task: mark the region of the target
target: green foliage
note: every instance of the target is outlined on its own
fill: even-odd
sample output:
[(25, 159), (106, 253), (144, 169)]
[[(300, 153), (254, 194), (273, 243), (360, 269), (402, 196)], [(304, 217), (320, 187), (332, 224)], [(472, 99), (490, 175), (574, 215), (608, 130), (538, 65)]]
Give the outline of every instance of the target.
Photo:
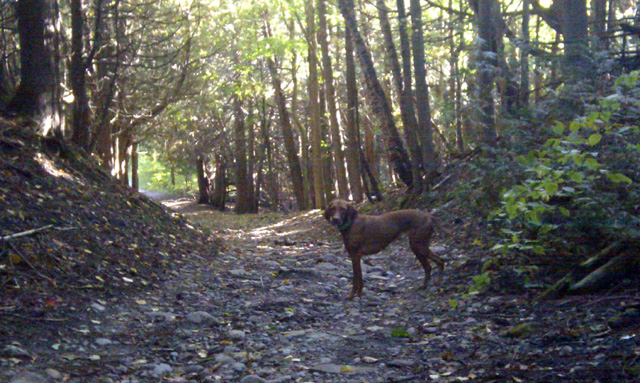
[(197, 189), (197, 180), (192, 170), (186, 166), (167, 165), (158, 158), (147, 152), (141, 152), (139, 158), (139, 186), (143, 190), (161, 191), (175, 193), (189, 193)]
[[(601, 99), (597, 109), (585, 117), (567, 123), (557, 122), (551, 129), (553, 136), (545, 141), (541, 146), (517, 157), (517, 161), (527, 178), (502, 192), (500, 208), (493, 212), (491, 218), (507, 223), (501, 230), (507, 238), (506, 242), (494, 246), (494, 250), (517, 250), (543, 254), (549, 249), (549, 245), (560, 238), (551, 235), (560, 223), (576, 219), (573, 215), (586, 217), (585, 212), (604, 212), (602, 197), (604, 189), (614, 187), (626, 187), (633, 184), (630, 177), (614, 169), (617, 158), (611, 153), (617, 150), (611, 147), (613, 143), (626, 142), (626, 150), (638, 150), (637, 145), (630, 144), (626, 136), (640, 132), (637, 126), (622, 125), (611, 121), (613, 116), (621, 113), (620, 94)], [(634, 89), (638, 81), (638, 73), (622, 76), (615, 84)]]

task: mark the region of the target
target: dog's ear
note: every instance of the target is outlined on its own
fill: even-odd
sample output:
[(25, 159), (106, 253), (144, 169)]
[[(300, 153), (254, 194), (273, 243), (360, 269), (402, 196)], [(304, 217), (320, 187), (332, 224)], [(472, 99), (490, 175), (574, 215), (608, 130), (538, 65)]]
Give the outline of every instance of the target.
[(347, 210), (345, 216), (347, 222), (352, 223), (354, 222), (358, 214), (358, 212), (356, 208), (351, 204), (349, 203), (347, 206)]

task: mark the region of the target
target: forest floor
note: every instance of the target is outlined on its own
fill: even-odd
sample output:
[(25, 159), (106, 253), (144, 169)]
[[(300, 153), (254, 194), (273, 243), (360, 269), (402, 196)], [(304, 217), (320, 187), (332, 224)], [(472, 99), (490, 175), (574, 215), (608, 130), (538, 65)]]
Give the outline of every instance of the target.
[[(565, 296), (554, 300), (538, 300), (542, 288), (531, 280), (524, 289), (487, 289), (476, 292), (486, 250), (471, 243), (469, 236), (456, 234), (465, 226), (451, 224), (455, 219), (441, 212), (442, 225), (454, 233), (450, 236), (437, 235), (432, 247), (447, 261), (442, 284), (418, 292), (422, 271), (403, 238), (381, 253), (366, 258), (364, 297), (351, 301), (343, 300), (351, 287), (351, 267), (337, 231), (323, 220), (320, 210), (294, 214), (239, 215), (217, 212), (184, 198), (161, 201), (173, 214), (141, 194), (132, 193), (94, 173), (82, 173), (75, 161), (52, 161), (53, 156), (32, 157), (27, 138), (0, 136), (1, 212), (0, 233), (0, 380), (14, 383), (69, 382), (133, 383), (138, 382), (515, 382), (640, 382), (640, 324), (636, 317), (622, 315), (640, 302), (640, 292), (623, 284), (602, 294)], [(490, 283), (508, 286), (517, 276), (496, 273)]]

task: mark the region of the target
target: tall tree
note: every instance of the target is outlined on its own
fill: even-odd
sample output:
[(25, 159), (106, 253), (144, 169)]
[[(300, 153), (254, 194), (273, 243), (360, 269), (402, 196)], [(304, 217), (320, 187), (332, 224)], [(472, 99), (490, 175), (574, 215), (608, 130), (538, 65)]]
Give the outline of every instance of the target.
[(247, 142), (246, 125), (244, 113), (242, 109), (242, 101), (239, 94), (234, 97), (234, 117), (235, 169), (236, 200), (235, 213), (240, 214), (253, 213), (252, 187), (248, 172), (247, 149)]
[(342, 141), (340, 133), (340, 128), (337, 117), (336, 98), (332, 62), (329, 50), (328, 32), (329, 28), (326, 15), (327, 10), (325, 0), (317, 0), (318, 24), (318, 40), (320, 45), (322, 56), (322, 73), (325, 96), (329, 117), (332, 144), (333, 160), (338, 188), (338, 196), (343, 199), (349, 198), (349, 186), (347, 180), (345, 164), (345, 158), (342, 146)]
[(21, 80), (17, 90), (7, 107), (6, 114), (23, 116), (33, 118), (38, 124), (40, 131), (46, 135), (59, 128), (59, 117), (56, 112), (58, 101), (55, 97), (55, 69), (53, 55), (52, 39), (46, 31), (53, 30), (52, 26), (53, 20), (51, 5), (49, 0), (18, 0), (16, 7), (20, 45)]
[(481, 132), (481, 138), (483, 143), (490, 146), (494, 145), (497, 138), (494, 116), (494, 98), (493, 94), (495, 73), (497, 65), (496, 59), (497, 53), (494, 36), (493, 13), (494, 0), (478, 0), (476, 10), (475, 8), (478, 40), (478, 81), (477, 85)]
[(309, 95), (310, 123), (312, 154), (313, 183), (314, 187), (314, 207), (319, 208), (324, 208), (326, 200), (325, 196), (325, 192), (322, 149), (322, 132), (320, 118), (320, 108), (317, 54), (316, 27), (315, 18), (315, 9), (313, 1), (307, 1), (306, 6), (307, 36), (308, 60), (309, 69), (308, 86)]
[[(90, 148), (90, 135), (89, 126), (90, 120), (89, 111), (89, 101), (86, 86), (86, 64), (83, 56), (84, 50), (84, 27), (85, 19), (82, 4), (82, 0), (71, 0), (70, 4), (72, 29), (71, 52), (70, 77), (71, 86), (74, 97), (72, 108), (72, 142), (88, 151)], [(97, 9), (99, 18), (101, 8), (99, 3)]]
[(354, 52), (351, 33), (345, 26), (345, 64), (346, 94), (346, 127), (345, 131), (346, 141), (346, 157), (352, 196), (354, 201), (359, 202), (363, 199), (363, 186), (361, 181), (363, 174), (360, 165), (360, 160), (362, 151), (359, 138), (357, 118), (358, 114), (358, 94), (356, 82), (356, 73)]
[[(307, 209), (306, 199), (300, 162), (297, 152), (293, 131), (289, 114), (287, 110), (285, 97), (278, 74), (277, 65), (274, 58), (267, 58), (267, 64), (271, 75), (271, 79), (279, 115), (280, 123), (283, 134), (286, 155), (288, 163), (291, 179), (298, 208), (301, 210)], [(269, 38), (271, 35), (269, 24), (265, 21), (263, 24), (263, 30), (265, 38)]]
[(426, 68), (423, 33), (422, 28), (422, 10), (419, 0), (410, 0), (410, 5), (412, 25), (412, 47), (415, 75), (416, 99), (416, 103), (418, 114), (418, 128), (417, 133), (420, 144), (423, 157), (421, 162), (427, 178), (425, 181), (431, 183), (438, 166), (433, 139), (433, 128), (431, 120), (431, 115), (428, 86), (426, 80)]
[(380, 123), (385, 140), (386, 148), (392, 165), (395, 171), (403, 182), (408, 186), (412, 186), (413, 176), (410, 161), (399, 134), (394, 121), (390, 104), (386, 96), (383, 88), (378, 79), (371, 55), (359, 31), (356, 19), (353, 0), (339, 0), (338, 5), (345, 21), (346, 26), (351, 34), (355, 49), (365, 82), (365, 85), (371, 98), (373, 109)]
[(420, 187), (421, 181), (420, 173), (421, 165), (421, 153), (417, 133), (418, 125), (415, 113), (411, 83), (410, 49), (406, 27), (406, 19), (403, 0), (398, 0), (399, 8), (398, 10), (401, 47), (403, 57), (409, 64), (408, 71), (405, 72), (409, 79), (409, 83), (403, 83), (403, 78), (399, 59), (395, 47), (388, 15), (388, 10), (384, 0), (377, 0), (376, 4), (378, 11), (387, 59), (390, 67), (395, 88), (399, 101), (401, 117), (403, 124), (405, 139), (411, 155), (411, 161), (413, 172), (413, 178), (412, 185)]

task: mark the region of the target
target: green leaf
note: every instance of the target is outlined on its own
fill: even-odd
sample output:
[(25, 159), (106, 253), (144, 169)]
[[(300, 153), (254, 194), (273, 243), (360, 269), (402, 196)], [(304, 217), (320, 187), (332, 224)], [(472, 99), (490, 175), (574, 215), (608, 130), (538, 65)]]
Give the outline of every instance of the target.
[(570, 211), (567, 209), (563, 207), (559, 207), (559, 210), (563, 216), (568, 217), (570, 216)]
[(601, 140), (602, 139), (602, 135), (595, 133), (590, 136), (589, 135), (588, 141), (587, 141), (589, 145), (593, 147), (594, 146), (598, 144)]
[(397, 328), (392, 330), (391, 335), (393, 337), (409, 337), (409, 336), (408, 332), (404, 329), (400, 328)]
[(581, 173), (573, 171), (572, 171), (570, 172), (569, 173), (569, 178), (573, 181), (580, 184), (581, 183), (582, 183), (584, 179), (584, 175)]
[(592, 170), (595, 170), (602, 166), (601, 165), (596, 159), (592, 157), (588, 157), (585, 161), (585, 166), (588, 168)]
[(631, 179), (624, 175), (619, 173), (608, 173), (607, 175), (612, 182), (617, 183), (623, 182), (628, 184), (632, 184), (633, 182)]
[(557, 134), (558, 135), (562, 135), (564, 132), (565, 128), (564, 124), (560, 122), (556, 122), (556, 125), (552, 128), (553, 132)]

